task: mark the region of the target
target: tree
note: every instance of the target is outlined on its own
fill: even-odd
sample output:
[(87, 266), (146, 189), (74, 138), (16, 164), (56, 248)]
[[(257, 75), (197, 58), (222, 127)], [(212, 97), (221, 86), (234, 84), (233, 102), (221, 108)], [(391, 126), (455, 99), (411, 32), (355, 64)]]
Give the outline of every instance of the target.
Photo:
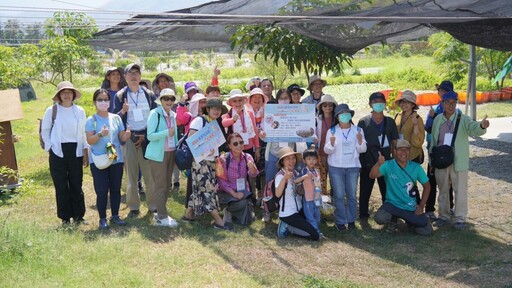
[(25, 30), (25, 39), (27, 43), (37, 43), (45, 37), (45, 34), (41, 23), (36, 22), (36, 23), (28, 25), (26, 29)]
[(15, 44), (20, 44), (24, 37), (24, 34), (21, 25), (17, 19), (8, 19), (3, 32), (5, 41), (6, 43)]
[(17, 48), (0, 46), (0, 89), (8, 89), (20, 86), (22, 82), (37, 75), (37, 71), (32, 64), (34, 60), (33, 57), (38, 49), (37, 46), (30, 44), (24, 44)]
[[(512, 56), (512, 53), (508, 52), (499, 51), (490, 49), (478, 49), (477, 52), (481, 56), (479, 65), (480, 70), (482, 70), (486, 72), (487, 77), (489, 81), (493, 81), (502, 69), (504, 63), (506, 63), (507, 59)], [(505, 78), (503, 77), (500, 81), (496, 81), (495, 84), (497, 89), (502, 89)]]
[(81, 61), (89, 59), (95, 55), (94, 50), (90, 47), (89, 41), (98, 30), (95, 20), (84, 13), (70, 12), (55, 12), (53, 18), (48, 19), (45, 24), (46, 33), (49, 38), (40, 42), (41, 48), (38, 54), (38, 58), (37, 67), (43, 72), (49, 72), (49, 77), (41, 81), (54, 84), (58, 82), (66, 80), (73, 81), (73, 73), (80, 73), (84, 71), (84, 63)]
[[(239, 59), (245, 50), (255, 51), (255, 61), (259, 55), (263, 56), (265, 60), (272, 59), (275, 65), (278, 65), (280, 60), (284, 63), (292, 75), (297, 71), (305, 73), (307, 78), (312, 74), (322, 74), (323, 72), (342, 71), (344, 62), (351, 66), (352, 55), (342, 54), (338, 49), (327, 46), (320, 42), (291, 31), (283, 27), (270, 25), (263, 26), (259, 25), (256, 26), (239, 26), (234, 34), (230, 38), (232, 50), (238, 49)], [(281, 14), (305, 12), (313, 8), (322, 7), (334, 4), (348, 3), (352, 1), (328, 0), (315, 0), (305, 1), (293, 0), (285, 7), (280, 10)], [(353, 10), (362, 8), (359, 4), (354, 4), (346, 7), (345, 10)], [(369, 1), (361, 1), (364, 3), (369, 3)]]

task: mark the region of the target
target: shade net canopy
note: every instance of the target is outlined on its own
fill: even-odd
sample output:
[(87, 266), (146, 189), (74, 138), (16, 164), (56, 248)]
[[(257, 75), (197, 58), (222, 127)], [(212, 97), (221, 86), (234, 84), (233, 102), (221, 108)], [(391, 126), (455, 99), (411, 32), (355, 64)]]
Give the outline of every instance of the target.
[(352, 11), (346, 11), (347, 5), (336, 5), (308, 10), (299, 14), (289, 12), (284, 15), (277, 15), (281, 7), (285, 11), (293, 11), (288, 5), (289, 0), (221, 0), (186, 9), (159, 13), (141, 14), (97, 33), (92, 44), (103, 47), (123, 50), (144, 51), (188, 50), (230, 48), (229, 38), (235, 30), (235, 25), (271, 25), (282, 26), (290, 30), (319, 41), (344, 53), (352, 54), (371, 44), (384, 41), (400, 41), (420, 38), (440, 30), (448, 32), (457, 39), (465, 43), (481, 47), (505, 51), (512, 51), (512, 0), (426, 0), (396, 1), (392, 4)]

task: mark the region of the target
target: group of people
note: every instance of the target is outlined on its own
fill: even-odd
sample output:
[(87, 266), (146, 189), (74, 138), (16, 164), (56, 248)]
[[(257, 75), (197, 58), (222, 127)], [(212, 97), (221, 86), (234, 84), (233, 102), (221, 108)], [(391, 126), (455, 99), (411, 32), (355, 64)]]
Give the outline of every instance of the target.
[[(451, 222), (449, 193), (454, 193), (454, 228), (464, 229), (466, 224), (469, 153), (468, 137), (484, 134), (489, 124), (487, 118), (478, 123), (456, 109), (457, 96), (450, 81), (443, 81), (437, 88), (442, 100), (439, 106), (428, 113), (426, 124), (417, 112), (416, 95), (407, 89), (396, 102), (401, 111), (394, 119), (385, 115), (386, 97), (380, 92), (372, 93), (369, 98), (370, 114), (362, 117), (356, 125), (353, 121), (355, 113), (346, 102), (338, 104), (333, 96), (322, 93), (327, 82), (318, 75), (310, 77), (308, 88), (310, 95), (304, 97), (306, 90), (295, 84), (278, 90), (275, 97), (272, 80), (255, 77), (246, 86), (248, 94), (236, 88), (230, 92), (224, 106), (217, 80), (220, 70), (215, 69), (211, 84), (204, 92), (192, 81), (184, 85), (185, 94), (177, 99), (175, 82), (171, 76), (160, 72), (151, 84), (141, 80), (141, 66), (131, 63), (125, 69), (115, 68), (107, 70), (103, 84), (92, 94), (97, 113), (87, 118), (83, 109), (74, 103), (82, 95), (69, 81), (60, 82), (53, 98), (55, 104), (47, 109), (42, 122), (41, 137), (49, 154), (50, 170), (56, 192), (57, 214), (64, 224), (84, 223), (85, 205), (82, 183), (83, 167), (90, 165), (97, 197), (96, 204), (99, 216), (99, 228), (104, 229), (112, 225), (126, 226), (119, 213), (123, 172), (126, 171), (126, 204), (130, 211), (126, 217), (135, 218), (140, 214), (141, 199), (139, 181), (143, 179), (148, 210), (154, 214), (154, 222), (156, 226), (178, 227), (179, 221), (170, 217), (167, 208), (169, 193), (180, 190), (180, 172), (175, 163), (176, 151), (185, 139), (217, 122), (226, 142), (200, 161), (194, 160), (187, 172), (185, 212), (180, 220), (189, 223), (207, 212), (214, 220), (214, 229), (233, 230), (233, 224), (248, 225), (255, 219), (254, 208), (269, 200), (263, 197), (263, 191), (270, 185), (279, 204), (277, 237), (281, 238), (294, 234), (313, 240), (324, 238), (320, 228), (321, 195), (331, 195), (334, 208), (334, 227), (340, 231), (355, 229), (357, 217), (362, 227), (368, 227), (370, 197), (376, 179), (383, 203), (373, 217), (378, 224), (387, 224), (387, 231), (394, 231), (399, 217), (421, 234), (432, 234), (431, 220), (439, 227)], [(313, 143), (297, 142), (267, 142), (263, 123), (265, 106), (274, 104), (314, 104), (316, 109)], [(436, 147), (450, 146), (454, 160), (446, 167), (433, 167), (430, 162), (426, 173), (421, 166), (426, 158), (422, 148), (426, 136), (428, 152), (440, 153)], [(439, 187), (439, 218), (435, 214), (436, 187)], [(263, 220), (269, 222), (272, 215), (266, 209)], [(107, 222), (107, 205), (110, 199), (111, 218)], [(421, 196), (416, 184), (419, 180), (423, 187)], [(359, 177), (359, 202), (356, 195)]]

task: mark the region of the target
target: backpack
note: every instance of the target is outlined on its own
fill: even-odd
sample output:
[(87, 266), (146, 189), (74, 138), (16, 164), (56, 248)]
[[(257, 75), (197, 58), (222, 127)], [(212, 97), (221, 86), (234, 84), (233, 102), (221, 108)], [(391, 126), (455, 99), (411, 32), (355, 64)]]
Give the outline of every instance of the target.
[[(275, 176), (274, 179), (270, 180), (265, 186), (264, 192), (263, 195), (263, 203), (264, 209), (266, 213), (271, 213), (275, 211), (279, 210), (280, 206), (279, 202), (281, 198), (276, 196), (275, 187)], [(284, 204), (285, 198), (284, 200), (285, 195), (284, 191), (282, 195), (283, 199), (283, 204), (282, 211), (284, 211)], [(279, 171), (276, 175), (276, 176), (280, 174), (280, 172), (282, 176), (282, 171)], [(286, 190), (288, 183), (286, 183), (284, 189), (285, 190)]]
[[(187, 137), (188, 139), (188, 134), (185, 134), (179, 141), (176, 147), (175, 154), (175, 163), (179, 170), (184, 170), (191, 169), (194, 158), (190, 149), (186, 141)], [(198, 116), (202, 118), (203, 122), (203, 127), (205, 126), (207, 122), (205, 118), (202, 116)]]
[[(43, 150), (45, 149), (45, 144), (41, 134), (42, 128), (42, 119), (39, 118), (39, 139), (40, 145)], [(54, 104), (52, 107), (52, 123), (51, 128), (52, 130), (56, 118), (57, 110), (57, 104)], [(51, 134), (51, 130), (50, 129), (50, 132)]]

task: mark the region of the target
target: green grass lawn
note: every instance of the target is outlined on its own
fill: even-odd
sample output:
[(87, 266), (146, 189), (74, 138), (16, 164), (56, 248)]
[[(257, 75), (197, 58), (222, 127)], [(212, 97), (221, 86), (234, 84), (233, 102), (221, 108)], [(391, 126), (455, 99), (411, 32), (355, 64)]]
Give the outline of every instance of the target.
[[(439, 229), (430, 237), (422, 237), (409, 232), (405, 225), (400, 225), (400, 234), (390, 235), (371, 220), (371, 228), (342, 234), (335, 230), (331, 220), (321, 227), (328, 239), (317, 244), (297, 238), (276, 239), (277, 219), (267, 225), (258, 220), (248, 228), (236, 227), (234, 233), (214, 230), (208, 216), (195, 223), (183, 223), (175, 230), (156, 227), (151, 224), (151, 216), (143, 205), (141, 218), (128, 220), (130, 225), (125, 228), (114, 227), (106, 231), (97, 231), (98, 216), (95, 207), (95, 196), (89, 169), (84, 170), (84, 188), (89, 226), (62, 228), (57, 218), (54, 191), (48, 168), (47, 154), (39, 147), (37, 131), (39, 119), (50, 104), (54, 88), (36, 85), (38, 100), (22, 103), (25, 119), (13, 122), (13, 132), (21, 137), (16, 149), (20, 173), (26, 180), (17, 193), (0, 194), (0, 287), (296, 287), (405, 287), (424, 286), (451, 287), (470, 286), (509, 287), (512, 282), (512, 225), (509, 212), (512, 201), (510, 193), (504, 193), (498, 201), (493, 196), (470, 200), (471, 217), (469, 230), (457, 232), (450, 227)], [(339, 100), (358, 108), (366, 105), (368, 91), (384, 89), (387, 85), (351, 86), (329, 87)], [(171, 216), (178, 219), (184, 214), (184, 191), (170, 195), (168, 205)], [(93, 87), (84, 87), (86, 92), (80, 102), (91, 114), (92, 108), (90, 101)], [(510, 182), (489, 179), (484, 184), (488, 187), (499, 185), (509, 192), (512, 188)], [(502, 104), (486, 104), (488, 112), (510, 110), (510, 103)], [(378, 190), (374, 190), (371, 207), (374, 212), (379, 205)], [(123, 200), (120, 213), (124, 217), (128, 212)], [(488, 211), (505, 216), (491, 218)], [(256, 213), (261, 219), (261, 209)]]

